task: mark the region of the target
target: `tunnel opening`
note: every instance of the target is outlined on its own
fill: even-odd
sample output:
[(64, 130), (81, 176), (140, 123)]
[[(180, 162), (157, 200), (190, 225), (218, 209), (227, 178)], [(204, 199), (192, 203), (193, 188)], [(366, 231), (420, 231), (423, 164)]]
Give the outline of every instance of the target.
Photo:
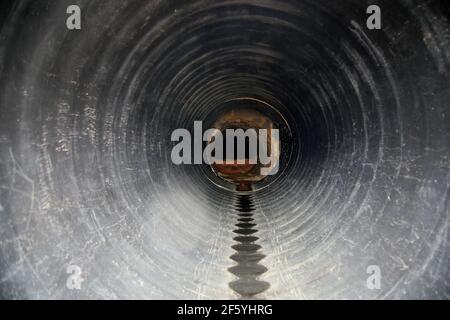
[[(278, 128), (274, 128), (274, 124), (272, 120), (258, 109), (258, 104), (251, 100), (245, 99), (230, 102), (233, 107), (231, 110), (225, 112), (218, 117), (212, 126), (217, 131), (218, 135), (211, 137), (209, 143), (215, 143), (214, 155), (217, 159), (211, 163), (211, 167), (214, 173), (223, 180), (231, 182), (237, 186), (236, 191), (251, 191), (254, 183), (264, 180), (269, 174), (274, 175), (278, 172), (269, 171), (278, 165), (280, 156), (281, 143), (279, 136)], [(278, 131), (275, 139), (273, 131)], [(245, 107), (237, 108), (240, 103)], [(248, 108), (249, 104), (254, 108)], [(220, 155), (217, 151), (219, 147)]]

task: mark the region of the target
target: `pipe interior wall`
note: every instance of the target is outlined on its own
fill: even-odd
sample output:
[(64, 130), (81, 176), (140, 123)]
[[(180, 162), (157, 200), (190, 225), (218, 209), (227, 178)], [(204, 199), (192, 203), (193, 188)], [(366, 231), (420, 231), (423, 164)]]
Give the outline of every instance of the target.
[[(450, 33), (449, 12), (443, 1), (377, 1), (382, 10), (382, 30), (368, 30), (366, 25), (368, 1), (264, 0), (77, 1), (82, 9), (82, 30), (67, 31), (65, 11), (72, 1), (16, 1), (3, 18), (0, 36), (0, 292), (2, 298), (52, 299), (67, 298), (100, 299), (233, 299), (239, 296), (228, 286), (236, 277), (226, 270), (236, 264), (229, 258), (233, 253), (234, 200), (237, 196), (230, 184), (218, 178), (207, 165), (174, 165), (171, 160), (171, 134), (177, 127), (192, 130), (194, 121), (203, 120), (205, 127), (215, 121), (219, 113), (241, 100), (261, 102), (281, 128), (282, 157), (278, 174), (254, 185), (255, 220), (267, 270), (260, 278), (271, 286), (258, 297), (268, 299), (359, 299), (450, 298), (449, 208), (450, 164)], [(82, 290), (67, 290), (67, 265), (80, 265), (84, 280)], [(378, 265), (382, 273), (381, 289), (369, 290), (366, 285), (367, 266)]]

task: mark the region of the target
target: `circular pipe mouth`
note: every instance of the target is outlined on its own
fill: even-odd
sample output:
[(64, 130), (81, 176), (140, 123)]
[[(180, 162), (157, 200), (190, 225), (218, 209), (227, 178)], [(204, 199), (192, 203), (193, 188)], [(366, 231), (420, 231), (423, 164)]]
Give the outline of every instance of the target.
[[(223, 176), (218, 175), (217, 165), (212, 166), (214, 176), (207, 171), (203, 173), (211, 183), (222, 189), (241, 192), (256, 192), (270, 187), (284, 172), (293, 160), (293, 155), (296, 142), (293, 137), (294, 133), (286, 117), (293, 117), (287, 110), (280, 110), (266, 102), (258, 99), (247, 97), (241, 97), (228, 100), (223, 102), (218, 105), (211, 108), (211, 113), (206, 115), (203, 121), (204, 125), (209, 128), (215, 128), (221, 131), (226, 138), (226, 128), (241, 129), (245, 130), (254, 129), (258, 133), (262, 123), (267, 121), (265, 130), (268, 130), (267, 140), (269, 145), (270, 139), (270, 127), (279, 130), (278, 148), (281, 150), (279, 155), (275, 157), (278, 165), (277, 170), (268, 175), (261, 175), (261, 165), (258, 158), (255, 166), (251, 168), (251, 172), (246, 180), (251, 180), (251, 182), (236, 183), (237, 178), (225, 179), (225, 183), (223, 183)], [(238, 171), (246, 168), (239, 167), (229, 169)], [(243, 128), (241, 122), (247, 122)], [(225, 155), (227, 150), (224, 150), (222, 155)], [(226, 171), (228, 166), (223, 166)], [(223, 145), (225, 149), (226, 145), (225, 142)], [(232, 113), (238, 113), (237, 116)]]
[[(382, 11), (382, 30), (366, 29), (368, 1), (208, 0), (180, 1), (78, 1), (83, 14), (82, 30), (72, 31), (63, 27), (68, 1), (48, 2), (25, 0), (12, 5), (2, 17), (0, 36), (0, 213), (0, 298), (141, 298), (180, 299), (237, 298), (237, 293), (279, 299), (449, 298), (449, 253), (448, 249), (450, 160), (449, 91), (450, 58), (448, 9), (433, 2), (377, 1)], [(207, 165), (175, 165), (171, 160), (171, 133), (182, 127), (192, 132), (195, 120), (210, 129), (219, 116), (233, 108), (242, 109), (250, 103), (280, 130), (280, 171), (237, 191), (234, 183), (222, 179)], [(66, 266), (79, 266), (86, 278), (81, 291), (74, 292), (65, 288)], [(374, 267), (381, 271), (381, 286), (375, 289), (366, 284)], [(253, 268), (236, 267), (250, 260)], [(254, 248), (250, 258), (244, 250)]]
[[(219, 177), (236, 185), (236, 191), (257, 191), (269, 186), (274, 179), (257, 189), (252, 186), (256, 183), (265, 180), (269, 176), (276, 176), (279, 171), (283, 172), (283, 168), (287, 165), (292, 154), (292, 149), (282, 150), (285, 142), (289, 147), (290, 141), (280, 141), (280, 129), (283, 139), (289, 137), (292, 141), (292, 133), (289, 126), (284, 117), (268, 104), (252, 99), (241, 98), (229, 101), (215, 109), (224, 111), (213, 122), (212, 127), (217, 131), (215, 136), (207, 144), (214, 143), (216, 160), (211, 165), (213, 172)], [(277, 131), (276, 138), (272, 131)], [(268, 158), (263, 161), (261, 156)], [(218, 156), (217, 149), (221, 151)], [(280, 163), (280, 158), (284, 158)]]

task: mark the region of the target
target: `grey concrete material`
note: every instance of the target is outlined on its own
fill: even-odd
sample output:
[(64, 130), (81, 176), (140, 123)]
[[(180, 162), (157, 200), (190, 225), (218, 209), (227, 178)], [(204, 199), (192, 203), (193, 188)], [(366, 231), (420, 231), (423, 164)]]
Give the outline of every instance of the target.
[[(83, 14), (82, 31), (70, 31), (65, 28), (66, 8), (71, 1), (56, 1), (18, 1), (3, 18), (0, 39), (0, 294), (4, 298), (178, 299), (237, 298), (228, 285), (236, 279), (227, 269), (235, 265), (232, 259), (237, 216), (233, 206), (230, 186), (216, 177), (208, 166), (173, 166), (170, 160), (170, 133), (176, 128), (192, 128), (194, 119), (212, 123), (226, 101), (244, 97), (262, 100), (276, 108), (286, 121), (282, 126), (283, 157), (280, 174), (257, 185), (253, 217), (258, 227), (258, 243), (266, 256), (261, 263), (268, 269), (262, 278), (271, 285), (261, 298), (309, 299), (314, 298), (450, 298), (449, 208), (450, 162), (449, 82), (450, 58), (448, 9), (437, 2), (414, 1), (377, 1), (382, 10), (382, 31), (370, 31), (365, 28), (367, 1), (242, 1), (79, 1)], [(67, 265), (81, 266), (85, 280), (80, 291), (67, 289)], [(368, 290), (366, 267), (378, 264), (382, 273), (381, 290)]]

